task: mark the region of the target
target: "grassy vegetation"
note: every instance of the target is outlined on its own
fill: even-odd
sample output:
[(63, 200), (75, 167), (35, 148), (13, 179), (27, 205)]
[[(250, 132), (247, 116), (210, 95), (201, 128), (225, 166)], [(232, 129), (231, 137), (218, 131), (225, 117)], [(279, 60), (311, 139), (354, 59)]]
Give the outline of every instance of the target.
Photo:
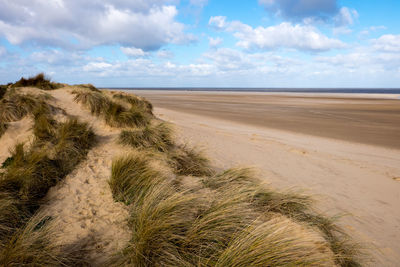
[(128, 130), (122, 130), (119, 136), (119, 142), (124, 145), (128, 145), (134, 148), (143, 149), (153, 148), (160, 151), (164, 152), (170, 149), (170, 148), (174, 143), (171, 137), (172, 130), (170, 126), (163, 122), (155, 125), (148, 125), (143, 128), (139, 128)]
[(331, 266), (337, 264), (341, 266), (360, 266), (357, 256), (359, 252), (348, 236), (330, 219), (319, 214), (311, 208), (312, 200), (300, 194), (278, 192), (261, 185), (249, 169), (231, 169), (215, 175), (201, 176), (201, 185), (190, 189), (177, 188), (177, 184), (155, 168), (151, 163), (152, 159), (145, 156), (145, 152), (138, 153), (117, 159), (113, 162), (110, 184), (115, 200), (130, 205), (131, 215), (130, 224), (133, 234), (129, 245), (112, 260), (114, 266), (124, 265), (139, 266), (268, 266)]
[(8, 124), (3, 122), (0, 122), (0, 137), (4, 134), (8, 127)]
[(54, 252), (40, 231), (35, 230), (31, 225), (35, 214), (48, 190), (67, 175), (86, 155), (95, 142), (95, 136), (87, 124), (78, 122), (76, 118), (70, 118), (61, 124), (52, 119), (49, 106), (29, 98), (25, 103), (29, 106), (22, 106), (22, 108), (31, 111), (34, 116), (34, 130), (35, 138), (30, 148), (25, 148), (24, 144), (17, 144), (11, 156), (4, 165), (6, 170), (0, 174), (0, 262), (10, 266), (18, 266), (26, 264), (32, 266), (51, 264), (58, 260), (56, 256), (53, 259), (48, 249)]
[(51, 82), (49, 78), (48, 78), (42, 73), (40, 73), (33, 77), (31, 77), (27, 79), (23, 77), (20, 80), (13, 84), (11, 86), (15, 88), (18, 87), (34, 87), (45, 90), (52, 90), (57, 89), (63, 86), (62, 84)]
[(139, 127), (146, 126), (150, 122), (151, 116), (144, 110), (137, 106), (132, 106), (128, 109), (121, 105), (115, 102), (110, 99), (105, 95), (100, 92), (89, 90), (83, 90), (79, 91), (74, 91), (75, 97), (75, 102), (81, 103), (89, 108), (92, 113), (98, 116), (102, 115), (108, 125), (115, 127)]
[(136, 96), (132, 94), (122, 93), (118, 93), (113, 95), (113, 98), (122, 100), (128, 103), (133, 107), (135, 107), (135, 106), (140, 109), (142, 109), (151, 114), (152, 114), (153, 108), (152, 104), (147, 100), (143, 98)]
[(0, 101), (6, 93), (7, 91), (8, 85), (0, 85)]
[(28, 94), (20, 94), (13, 90), (8, 92), (6, 96), (0, 101), (0, 122), (8, 122), (17, 121), (23, 118), (23, 117), (37, 109), (50, 109), (49, 105), (44, 101), (43, 97), (39, 97)]

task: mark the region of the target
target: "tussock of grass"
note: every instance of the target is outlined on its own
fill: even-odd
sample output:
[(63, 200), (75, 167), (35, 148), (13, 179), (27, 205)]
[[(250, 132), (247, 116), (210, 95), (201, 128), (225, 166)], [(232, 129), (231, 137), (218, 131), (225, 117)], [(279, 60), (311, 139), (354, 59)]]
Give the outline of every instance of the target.
[(1, 266), (91, 266), (80, 253), (79, 247), (62, 247), (50, 241), (57, 223), (52, 222), (52, 218), (39, 214), (33, 217), (27, 222), (26, 226), (22, 228), (10, 239), (5, 243), (0, 246), (0, 262)]
[(0, 122), (8, 122), (17, 121), (21, 119), (28, 114), (33, 112), (34, 110), (41, 109), (50, 109), (49, 105), (46, 104), (41, 98), (31, 95), (27, 94), (25, 95), (19, 94), (15, 92), (11, 92), (4, 98), (0, 102)]
[(210, 166), (209, 160), (200, 152), (194, 148), (189, 147), (185, 145), (180, 145), (182, 146), (177, 146), (170, 150), (168, 153), (170, 164), (176, 173), (180, 175), (203, 176), (208, 176), (213, 174), (213, 170)]
[(93, 85), (91, 84), (81, 84), (76, 86), (83, 88), (88, 89), (91, 91), (102, 92)]
[(42, 73), (40, 73), (33, 77), (26, 79), (22, 77), (21, 79), (12, 85), (12, 87), (16, 88), (17, 87), (29, 87), (27, 86), (36, 87), (45, 90), (53, 90), (62, 87), (62, 85), (57, 83), (51, 82), (49, 78), (48, 78)]
[(8, 85), (0, 85), (0, 100), (3, 98), (7, 91)]
[(133, 154), (123, 157), (114, 160), (112, 164), (111, 178), (109, 183), (115, 200), (117, 201), (121, 201), (127, 204), (134, 202), (139, 202), (151, 187), (155, 184), (160, 183), (161, 179), (161, 173), (153, 169), (149, 162), (150, 159), (142, 153), (143, 154)]
[(119, 142), (124, 145), (128, 145), (132, 147), (141, 149), (146, 148), (153, 148), (160, 151), (165, 152), (173, 145), (173, 141), (171, 136), (172, 134), (171, 126), (163, 122), (156, 125), (148, 125), (143, 128), (128, 130), (124, 130), (120, 132), (119, 138)]
[(8, 124), (4, 122), (0, 122), (0, 137), (5, 133), (8, 127)]
[(134, 108), (138, 108), (144, 110), (149, 113), (152, 114), (153, 108), (152, 104), (147, 100), (144, 98), (136, 96), (132, 94), (118, 93), (119, 94), (114, 94), (113, 97), (114, 98), (122, 100), (128, 103)]
[(99, 115), (103, 113), (108, 107), (110, 103), (109, 99), (104, 95), (99, 92), (94, 93), (90, 91), (74, 91), (75, 97), (75, 101), (79, 103), (81, 103), (89, 108), (92, 114)]
[(121, 105), (111, 100), (106, 96), (100, 92), (92, 91), (74, 91), (73, 94), (75, 94), (75, 102), (81, 103), (89, 108), (92, 113), (98, 116), (102, 115), (108, 125), (116, 127), (132, 126), (136, 126), (140, 127), (145, 126), (150, 122), (150, 116), (145, 112), (141, 109), (134, 107), (127, 109)]
[(243, 190), (254, 191), (254, 195), (249, 200), (252, 204), (254, 209), (262, 214), (279, 213), (297, 222), (308, 225), (311, 227), (318, 229), (334, 254), (335, 263), (341, 266), (360, 266), (358, 257), (360, 253), (360, 247), (352, 241), (350, 237), (335, 223), (338, 218), (324, 216), (320, 214), (313, 209), (313, 200), (308, 196), (293, 192), (280, 192), (261, 185), (259, 181), (254, 177), (254, 173), (249, 169), (231, 169), (211, 177), (207, 177), (202, 180), (205, 186), (218, 190), (226, 190), (227, 185), (240, 187)]
[(333, 266), (334, 264), (331, 255), (323, 242), (319, 244), (315, 242), (315, 238), (310, 238), (305, 235), (303, 231), (299, 231), (299, 227), (293, 224), (290, 220), (283, 218), (277, 218), (260, 224), (256, 222), (243, 231), (237, 233), (233, 240), (220, 256), (217, 262), (214, 266), (291, 266)]

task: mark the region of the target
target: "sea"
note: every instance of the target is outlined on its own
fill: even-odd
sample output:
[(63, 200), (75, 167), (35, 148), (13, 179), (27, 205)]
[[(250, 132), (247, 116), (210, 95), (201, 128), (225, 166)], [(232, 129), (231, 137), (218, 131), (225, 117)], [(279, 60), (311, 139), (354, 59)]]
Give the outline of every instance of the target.
[(107, 89), (120, 90), (151, 90), (174, 91), (191, 91), (230, 92), (279, 92), (286, 93), (284, 92), (293, 93), (341, 93), (376, 94), (400, 94), (400, 88), (235, 88), (201, 87), (163, 87), (129, 88), (126, 87), (122, 88), (111, 87), (107, 87)]

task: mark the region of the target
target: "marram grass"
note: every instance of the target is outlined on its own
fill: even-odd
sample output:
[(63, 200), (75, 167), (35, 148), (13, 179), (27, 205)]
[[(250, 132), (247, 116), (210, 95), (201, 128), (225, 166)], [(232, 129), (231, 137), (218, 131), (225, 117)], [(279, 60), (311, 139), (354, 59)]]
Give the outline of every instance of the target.
[[(310, 207), (312, 203), (310, 198), (296, 193), (280, 193), (261, 185), (250, 169), (231, 169), (218, 174), (201, 177), (202, 186), (188, 190), (180, 190), (175, 183), (167, 178), (150, 163), (151, 159), (144, 157), (144, 152), (114, 160), (110, 183), (115, 199), (130, 205), (131, 214), (130, 225), (133, 233), (129, 245), (112, 259), (113, 266), (125, 265), (130, 266), (337, 266), (359, 266), (358, 251), (355, 246), (348, 246), (351, 242), (331, 227), (335, 224), (327, 218), (313, 211)], [(326, 219), (324, 224), (320, 218)]]
[(75, 94), (75, 101), (84, 105), (90, 109), (91, 113), (98, 116), (102, 116), (108, 125), (115, 127), (139, 127), (146, 126), (150, 121), (151, 115), (147, 113), (142, 109), (137, 107), (132, 107), (128, 109), (121, 105), (113, 101), (101, 92), (89, 90), (81, 90), (79, 91), (74, 91), (71, 93)]

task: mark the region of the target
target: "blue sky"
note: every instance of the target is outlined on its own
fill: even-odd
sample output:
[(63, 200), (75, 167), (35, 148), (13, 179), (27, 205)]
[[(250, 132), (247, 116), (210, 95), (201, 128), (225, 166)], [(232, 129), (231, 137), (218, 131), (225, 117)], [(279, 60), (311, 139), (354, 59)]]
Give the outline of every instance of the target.
[(400, 2), (393, 0), (378, 1), (348, 0), (187, 0), (0, 0), (0, 83), (12, 82), (23, 76), (29, 76), (45, 71), (53, 80), (69, 83), (91, 83), (101, 87), (304, 87), (400, 87)]

